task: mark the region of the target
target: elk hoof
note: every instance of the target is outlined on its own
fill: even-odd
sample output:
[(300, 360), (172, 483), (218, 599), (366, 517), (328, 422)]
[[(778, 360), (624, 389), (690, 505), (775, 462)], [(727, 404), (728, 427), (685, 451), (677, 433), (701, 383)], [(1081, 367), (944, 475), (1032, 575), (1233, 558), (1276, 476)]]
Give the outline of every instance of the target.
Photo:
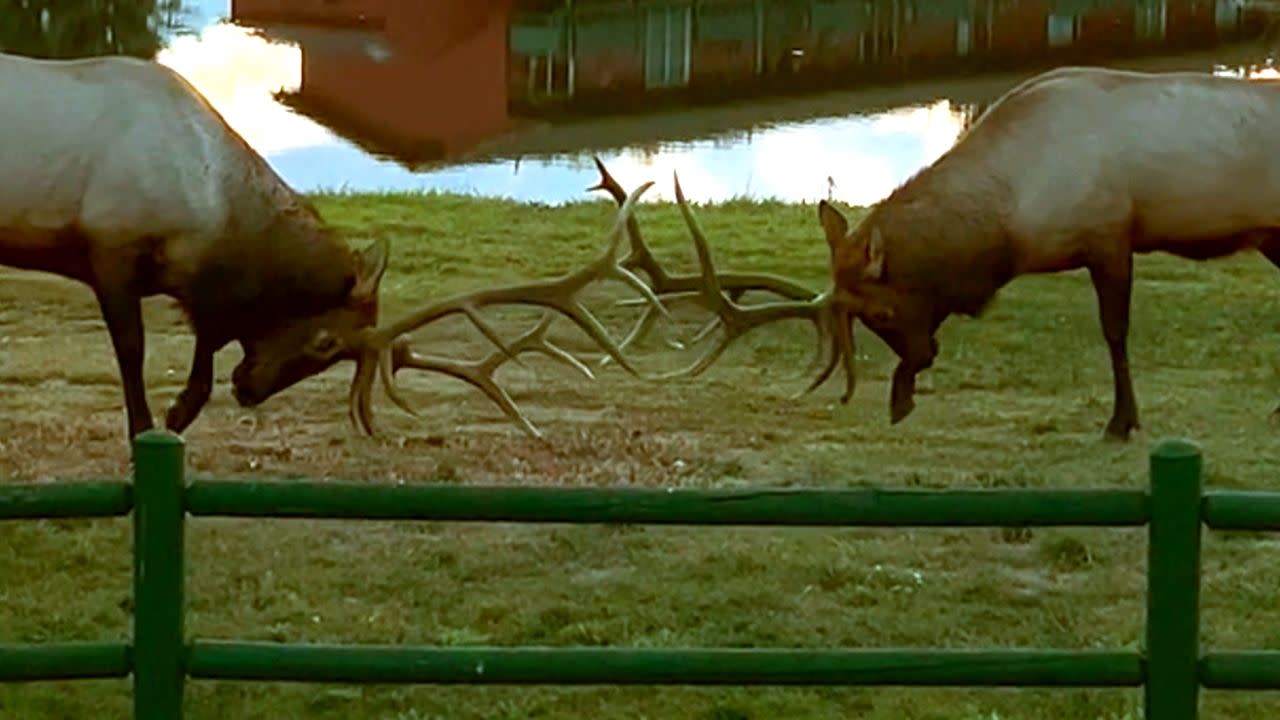
[(185, 404), (180, 400), (169, 407), (166, 413), (165, 421), (166, 429), (172, 432), (181, 433), (189, 423), (189, 413)]
[(165, 422), (166, 429), (172, 432), (181, 434), (193, 421), (204, 403), (199, 396), (204, 395), (207, 399), (207, 394), (198, 391), (194, 392), (184, 389), (166, 411)]
[(890, 425), (896, 425), (908, 416), (915, 409), (915, 404), (913, 398), (908, 398), (891, 404), (890, 413)]
[(1131, 421), (1122, 421), (1114, 419), (1108, 423), (1104, 435), (1104, 440), (1124, 443), (1129, 440), (1131, 431), (1139, 428), (1138, 423)]

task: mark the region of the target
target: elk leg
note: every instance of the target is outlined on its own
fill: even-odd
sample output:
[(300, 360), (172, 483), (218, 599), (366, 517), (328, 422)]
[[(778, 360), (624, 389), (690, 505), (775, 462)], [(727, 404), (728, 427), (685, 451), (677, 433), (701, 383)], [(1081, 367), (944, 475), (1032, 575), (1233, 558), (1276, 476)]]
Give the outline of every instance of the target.
[(1093, 264), (1088, 268), (1096, 292), (1100, 321), (1109, 352), (1113, 371), (1114, 389), (1113, 413), (1105, 430), (1105, 438), (1124, 441), (1128, 440), (1130, 431), (1140, 427), (1127, 356), (1127, 347), (1132, 279), (1132, 257), (1127, 252), (1106, 262)]
[(209, 399), (213, 383), (213, 361), (215, 349), (214, 344), (197, 335), (190, 372), (185, 386), (169, 409), (166, 415), (166, 429), (176, 433), (181, 433), (193, 422)]
[(915, 408), (914, 400), (915, 384), (917, 372), (903, 360), (896, 367), (893, 375), (890, 399), (890, 424), (894, 425), (906, 418)]
[(96, 292), (97, 297), (115, 352), (123, 386), (126, 406), (129, 442), (138, 434), (154, 427), (147, 401), (143, 375), (145, 343), (141, 312), (141, 302), (139, 296), (127, 289), (114, 288)]

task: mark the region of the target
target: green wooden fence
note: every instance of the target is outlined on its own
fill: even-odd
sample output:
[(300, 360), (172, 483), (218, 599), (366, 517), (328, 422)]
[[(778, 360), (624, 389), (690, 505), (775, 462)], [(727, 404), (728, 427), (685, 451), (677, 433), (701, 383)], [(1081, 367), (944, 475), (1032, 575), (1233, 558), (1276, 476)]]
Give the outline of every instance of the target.
[[(978, 490), (780, 489), (726, 490), (429, 486), (370, 486), (353, 483), (186, 481), (182, 439), (161, 431), (149, 431), (135, 440), (135, 481), (0, 486), (0, 519), (133, 516), (135, 619), (128, 642), (0, 645), (0, 682), (128, 677), (132, 673), (136, 720), (181, 719), (185, 681), (192, 679), (358, 683), (482, 684), (837, 685), (1079, 687), (1143, 687), (1148, 720), (1196, 719), (1199, 688), (1280, 689), (1280, 651), (1202, 652), (1198, 644), (1201, 528), (1280, 530), (1280, 493), (1202, 491), (1201, 455), (1194, 443), (1167, 439), (1152, 450), (1148, 490)], [(184, 529), (186, 516), (215, 516), (554, 523), (625, 523), (697, 525), (991, 527), (1066, 526), (1147, 526), (1149, 551), (1145, 645), (1140, 651), (843, 649), (670, 649), (318, 645), (198, 640), (184, 632)]]

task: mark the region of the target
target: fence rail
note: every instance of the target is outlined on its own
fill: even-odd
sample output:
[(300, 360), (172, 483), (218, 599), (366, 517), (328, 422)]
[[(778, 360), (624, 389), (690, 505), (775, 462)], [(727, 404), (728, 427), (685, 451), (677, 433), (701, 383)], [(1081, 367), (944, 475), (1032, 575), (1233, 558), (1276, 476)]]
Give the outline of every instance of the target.
[(116, 482), (79, 482), (73, 483), (0, 485), (0, 520), (19, 519), (93, 518), (125, 516), (133, 510), (132, 487), (129, 483)]
[(124, 643), (97, 643), (65, 642), (34, 645), (0, 645), (0, 681), (7, 682), (46, 680), (97, 679), (126, 677), (131, 673), (130, 646)]
[(191, 677), (249, 680), (456, 684), (550, 684), (825, 685), (1135, 687), (1142, 684), (1141, 660), (1136, 653), (1096, 651), (1018, 651), (671, 649), (545, 648), (453, 648), (335, 645), (286, 645), (267, 643), (196, 642), (191, 652)]
[(542, 523), (617, 524), (883, 527), (1140, 526), (1148, 522), (1148, 493), (1135, 490), (994, 490), (772, 489), (740, 490), (467, 486), (382, 486), (358, 483), (198, 481), (188, 486), (186, 504), (189, 514), (202, 516)]
[[(874, 685), (998, 687), (1142, 687), (1147, 720), (1195, 720), (1200, 688), (1280, 689), (1280, 651), (1200, 651), (1199, 596), (1202, 529), (1280, 530), (1280, 493), (1203, 491), (1200, 451), (1189, 441), (1165, 440), (1150, 455), (1150, 484), (1147, 490), (988, 490), (778, 489), (732, 490), (407, 486), (304, 482), (185, 481), (183, 440), (164, 431), (149, 431), (136, 438), (134, 481), (0, 486), (0, 519), (134, 516), (134, 626), (128, 642), (0, 645), (0, 682), (133, 676), (134, 720), (180, 719), (187, 679), (363, 683), (558, 685)], [(848, 527), (1145, 526), (1148, 531), (1148, 577), (1145, 640), (1142, 650), (1016, 649), (1012, 650), (838, 649), (452, 647), (267, 643), (188, 638), (184, 624), (185, 523), (188, 516), (546, 523), (610, 523)]]

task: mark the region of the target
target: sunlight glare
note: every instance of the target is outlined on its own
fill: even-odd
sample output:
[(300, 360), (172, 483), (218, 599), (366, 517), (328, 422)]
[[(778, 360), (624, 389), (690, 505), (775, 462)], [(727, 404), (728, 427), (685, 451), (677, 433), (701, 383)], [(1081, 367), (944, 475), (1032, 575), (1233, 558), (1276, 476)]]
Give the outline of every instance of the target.
[(954, 145), (962, 130), (965, 115), (957, 108), (953, 107), (950, 100), (943, 99), (929, 105), (900, 108), (871, 117), (871, 128), (874, 134), (913, 134), (920, 139), (922, 147), (921, 166), (929, 165)]
[(963, 127), (964, 114), (945, 99), (931, 104), (889, 111), (867, 117), (828, 118), (791, 126), (776, 127), (754, 134), (747, 154), (739, 147), (723, 147), (710, 143), (659, 145), (603, 155), (602, 159), (622, 185), (629, 188), (645, 180), (655, 180), (655, 186), (643, 196), (645, 201), (674, 200), (671, 170), (678, 170), (687, 196), (695, 202), (724, 201), (737, 197), (772, 198), (790, 201), (816, 202), (828, 196), (853, 205), (872, 204), (884, 198), (919, 169), (930, 164), (954, 145)]
[(273, 99), (272, 94), (279, 90), (296, 90), (301, 82), (301, 50), (295, 45), (271, 42), (247, 29), (224, 22), (206, 27), (199, 35), (178, 37), (157, 55), (157, 61), (173, 69), (194, 85), (255, 150), (264, 155), (328, 144), (331, 140), (330, 133), (320, 125), (293, 112)]

